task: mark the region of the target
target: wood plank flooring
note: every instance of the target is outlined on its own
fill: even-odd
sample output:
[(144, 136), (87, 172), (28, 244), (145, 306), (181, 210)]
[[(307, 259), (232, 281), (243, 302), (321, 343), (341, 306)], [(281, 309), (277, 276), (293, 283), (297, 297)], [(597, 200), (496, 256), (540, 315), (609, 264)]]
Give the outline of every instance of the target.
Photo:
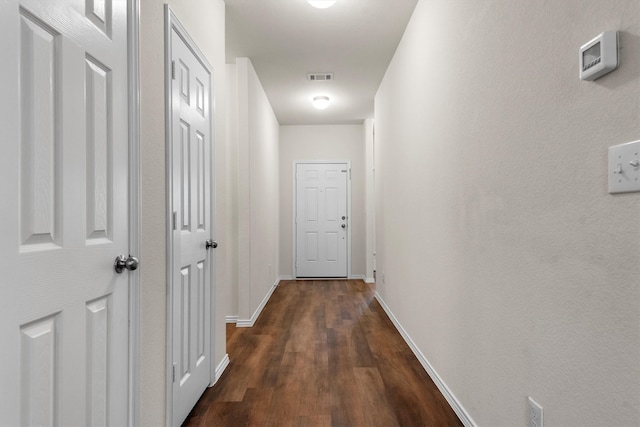
[(458, 426), (462, 424), (374, 298), (373, 287), (360, 280), (335, 281), (284, 281), (279, 285), (253, 328), (236, 328), (234, 324), (227, 327), (227, 349), (231, 362), (217, 384), (206, 391), (183, 425), (188, 427), (221, 426)]

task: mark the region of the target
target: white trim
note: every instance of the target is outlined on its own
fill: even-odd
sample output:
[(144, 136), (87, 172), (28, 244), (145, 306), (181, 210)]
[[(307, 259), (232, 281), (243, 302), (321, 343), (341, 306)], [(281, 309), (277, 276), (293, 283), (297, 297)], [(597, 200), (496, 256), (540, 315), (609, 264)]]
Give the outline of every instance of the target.
[(403, 327), (387, 305), (377, 291), (375, 297), (394, 325), (428, 374), (434, 382), (447, 401), (463, 424), (467, 427), (475, 427), (476, 425), (471, 417), (443, 380), (438, 374)]
[(212, 387), (220, 378), (230, 363), (229, 355), (225, 353), (225, 355), (221, 361), (218, 365), (215, 370), (215, 379), (211, 385), (208, 387)]
[(169, 5), (165, 4), (164, 9), (165, 31), (165, 130), (165, 166), (166, 228), (166, 284), (167, 288), (166, 293), (166, 361), (165, 372), (166, 394), (165, 423), (167, 427), (171, 427), (173, 420), (173, 374), (172, 370), (173, 350), (173, 306), (171, 286), (173, 278), (173, 257), (172, 202), (173, 198), (172, 183), (172, 166), (171, 149), (172, 127), (171, 94), (172, 74), (171, 65), (172, 61), (171, 46), (171, 22), (172, 18)]
[(293, 281), (297, 276), (297, 162), (294, 160), (292, 164), (293, 168), (292, 173), (292, 188), (293, 186), (292, 195), (292, 225), (293, 229), (292, 236), (292, 258), (291, 271)]
[[(129, 230), (129, 252), (142, 260), (141, 247), (141, 227), (140, 206), (141, 202), (140, 181), (140, 78), (139, 43), (140, 9), (139, 0), (130, 0), (127, 6), (128, 10), (127, 27), (128, 59), (128, 128), (129, 150), (128, 180), (129, 198), (128, 226)], [(140, 270), (129, 273), (129, 315), (128, 384), (128, 425), (132, 427), (140, 424), (140, 352), (141, 330), (141, 311)]]
[(238, 316), (236, 315), (232, 316), (226, 316), (225, 320), (227, 324), (236, 324), (238, 320)]
[(374, 278), (366, 278), (365, 281), (365, 283), (372, 284), (376, 283)]
[(293, 238), (292, 247), (292, 277), (297, 279), (297, 226), (296, 222), (297, 214), (297, 164), (347, 164), (347, 183), (346, 187), (347, 199), (347, 255), (347, 278), (351, 277), (351, 261), (352, 239), (351, 226), (352, 222), (351, 207), (351, 185), (352, 181), (351, 160), (293, 160), (293, 167), (292, 178), (293, 186), (292, 209)]
[(173, 313), (171, 285), (173, 276), (173, 256), (172, 203), (173, 198), (172, 185), (172, 177), (171, 140), (172, 136), (171, 87), (172, 72), (171, 67), (171, 22), (169, 5), (165, 4), (164, 8), (165, 32), (164, 30), (165, 46), (165, 147), (165, 176), (166, 218), (165, 222), (166, 248), (166, 315), (165, 382), (166, 386), (165, 423), (167, 427), (171, 427), (173, 418), (173, 383), (172, 379), (173, 339), (172, 333)]
[[(215, 234), (216, 226), (216, 205), (217, 199), (215, 174), (216, 155), (215, 151), (216, 145), (216, 124), (215, 120), (216, 108), (215, 87), (216, 83), (213, 66), (207, 60), (205, 55), (200, 51), (195, 43), (189, 39), (198, 54), (196, 56), (200, 61), (204, 61), (205, 68), (209, 71), (210, 77), (209, 97), (210, 99), (210, 118), (211, 152), (210, 159), (211, 163), (210, 186), (210, 240), (218, 241)], [(216, 304), (216, 280), (215, 280), (217, 269), (216, 256), (217, 250), (213, 248), (209, 251), (210, 261), (210, 320), (211, 324), (210, 329), (210, 353), (212, 362), (210, 368), (210, 385), (212, 386), (217, 381), (216, 372), (213, 368), (213, 362), (216, 356), (216, 336), (215, 332)]]
[(366, 280), (366, 276), (364, 275), (350, 275), (349, 278), (351, 280), (361, 280), (365, 281)]
[[(172, 182), (173, 168), (171, 146), (173, 132), (172, 89), (172, 65), (171, 34), (174, 29), (179, 36), (208, 73), (210, 80), (210, 104), (211, 166), (212, 170), (211, 179), (211, 222), (210, 229), (212, 234), (215, 229), (215, 161), (214, 157), (215, 151), (214, 117), (215, 101), (213, 94), (213, 68), (171, 9), (167, 3), (164, 7), (165, 32), (164, 36), (165, 48), (165, 158), (166, 167), (165, 174), (166, 198), (166, 255), (167, 259), (166, 272), (167, 299), (166, 308), (167, 312), (166, 327), (166, 401), (165, 420), (167, 427), (171, 426), (173, 420), (174, 398), (174, 384), (172, 380), (173, 358), (173, 305), (171, 288), (173, 277), (173, 226), (172, 203), (173, 199)], [(215, 382), (215, 373), (213, 369), (213, 361), (215, 357), (215, 328), (213, 324), (215, 317), (215, 258), (212, 251), (206, 251), (211, 258), (210, 279), (210, 317), (212, 323), (210, 331), (210, 353), (211, 363), (209, 377), (210, 386)]]
[(276, 278), (276, 280), (269, 290), (260, 304), (256, 309), (250, 319), (237, 319), (236, 323), (236, 327), (253, 327), (259, 316), (266, 305), (271, 296), (277, 287), (280, 280)]
[(347, 162), (347, 190), (347, 275), (350, 276), (352, 272), (352, 206), (352, 198), (351, 194), (352, 188), (352, 167), (351, 162), (349, 159)]

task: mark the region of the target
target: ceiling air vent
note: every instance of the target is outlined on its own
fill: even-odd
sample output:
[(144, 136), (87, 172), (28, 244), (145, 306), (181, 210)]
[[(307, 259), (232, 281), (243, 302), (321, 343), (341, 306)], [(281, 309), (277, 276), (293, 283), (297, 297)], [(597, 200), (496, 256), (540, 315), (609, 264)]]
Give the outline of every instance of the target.
[(334, 78), (333, 73), (311, 73), (313, 74), (308, 74), (308, 80), (313, 81), (332, 81)]

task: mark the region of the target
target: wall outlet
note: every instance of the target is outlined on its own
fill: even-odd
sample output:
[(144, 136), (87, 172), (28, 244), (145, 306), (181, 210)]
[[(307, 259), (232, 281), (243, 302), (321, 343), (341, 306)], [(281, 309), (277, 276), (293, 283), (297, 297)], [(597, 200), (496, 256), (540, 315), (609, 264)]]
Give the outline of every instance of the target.
[(528, 423), (529, 427), (543, 427), (543, 408), (530, 397), (528, 399)]

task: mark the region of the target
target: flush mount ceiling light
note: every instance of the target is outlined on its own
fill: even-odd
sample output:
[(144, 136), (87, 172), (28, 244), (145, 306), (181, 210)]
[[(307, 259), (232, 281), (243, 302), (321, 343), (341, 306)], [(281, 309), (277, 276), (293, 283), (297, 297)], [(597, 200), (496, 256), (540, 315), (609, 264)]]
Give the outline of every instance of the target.
[(337, 0), (308, 0), (309, 4), (316, 8), (323, 9), (331, 7), (336, 1)]
[(315, 96), (313, 99), (313, 105), (316, 109), (320, 109), (321, 110), (326, 109), (329, 105), (330, 101), (329, 97), (325, 96)]

